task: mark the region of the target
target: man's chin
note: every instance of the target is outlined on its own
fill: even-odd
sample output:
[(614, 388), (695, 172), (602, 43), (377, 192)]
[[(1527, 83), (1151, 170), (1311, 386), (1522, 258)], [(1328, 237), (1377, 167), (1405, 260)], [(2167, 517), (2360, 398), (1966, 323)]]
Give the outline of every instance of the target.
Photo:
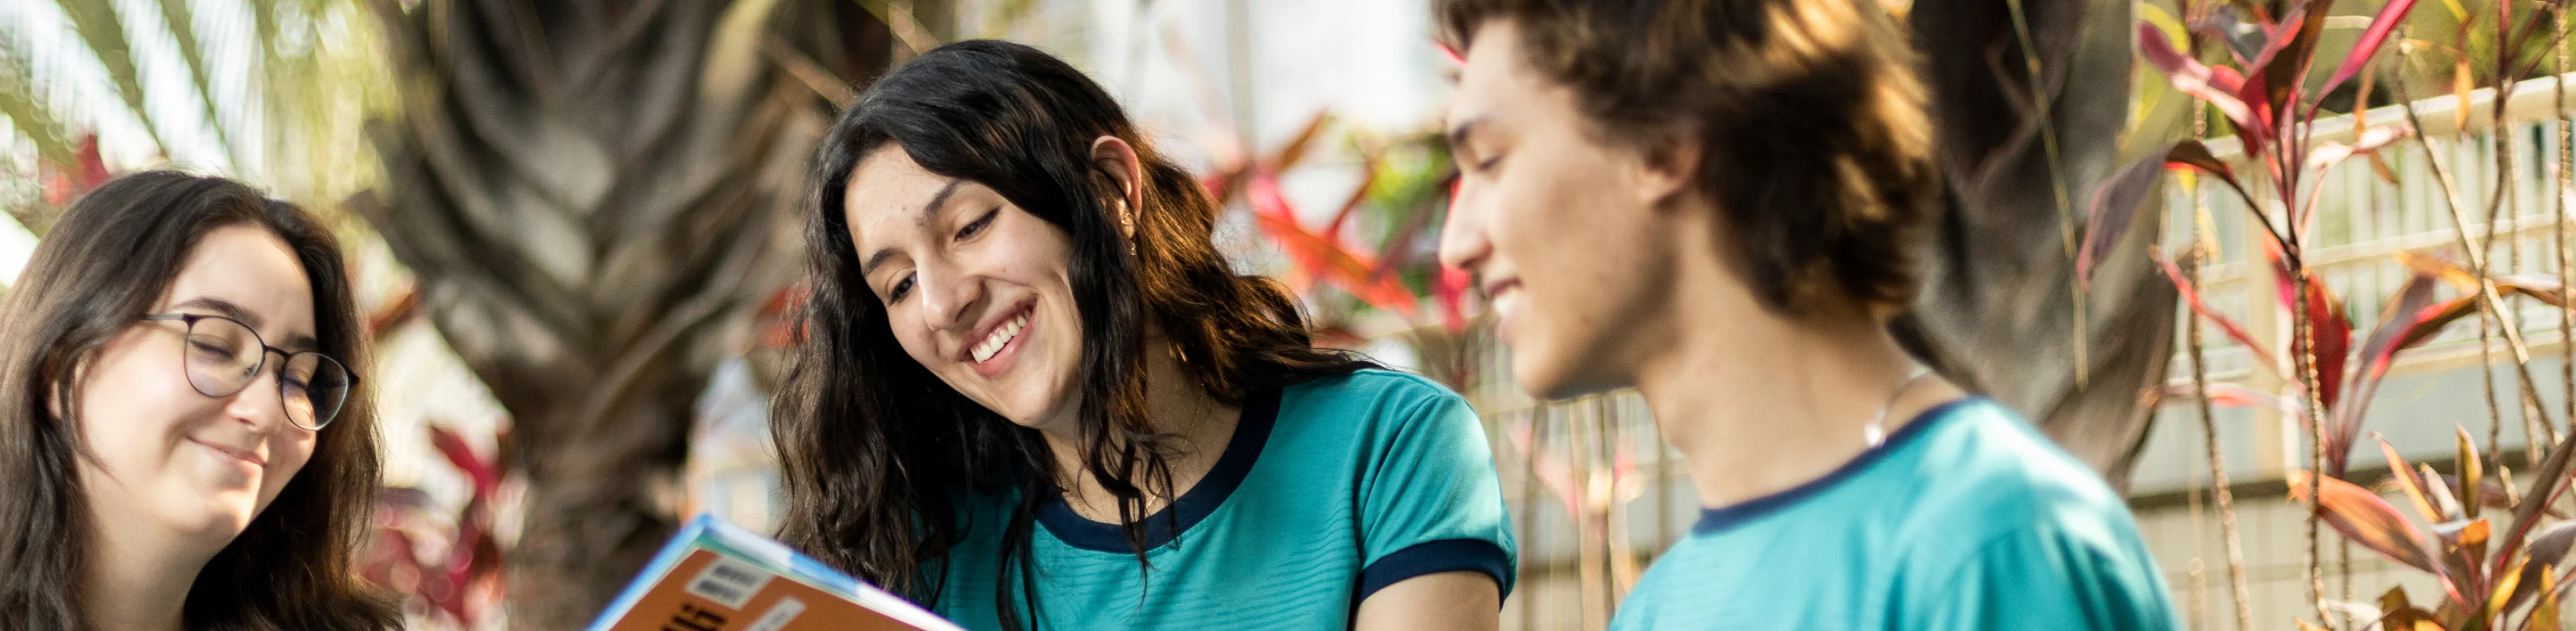
[(1533, 397), (1543, 400), (1562, 400), (1617, 389), (1626, 385), (1561, 362), (1515, 362), (1514, 368), (1519, 386)]

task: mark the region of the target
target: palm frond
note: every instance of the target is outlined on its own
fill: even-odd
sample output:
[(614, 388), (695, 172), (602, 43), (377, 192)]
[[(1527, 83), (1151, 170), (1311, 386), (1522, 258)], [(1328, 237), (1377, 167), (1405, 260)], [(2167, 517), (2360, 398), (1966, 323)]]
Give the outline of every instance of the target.
[(8, 117), (11, 125), (34, 144), (40, 158), (55, 164), (72, 164), (76, 158), (71, 136), (49, 104), (44, 101), (36, 87), (29, 58), (22, 48), (23, 43), (13, 25), (0, 22), (0, 116)]
[(145, 103), (143, 88), (122, 19), (108, 0), (57, 0), (58, 4), (74, 26), (75, 31), (102, 64), (127, 106), (143, 124), (143, 128), (156, 145), (164, 146), (158, 127)]
[(208, 122), (228, 156), (237, 166), (243, 162), (243, 156), (233, 140), (229, 127), (223, 123), (215, 104), (213, 84), (209, 81), (203, 46), (196, 34), (193, 11), (189, 5), (192, 0), (158, 0), (159, 7), (178, 50), (185, 63)]

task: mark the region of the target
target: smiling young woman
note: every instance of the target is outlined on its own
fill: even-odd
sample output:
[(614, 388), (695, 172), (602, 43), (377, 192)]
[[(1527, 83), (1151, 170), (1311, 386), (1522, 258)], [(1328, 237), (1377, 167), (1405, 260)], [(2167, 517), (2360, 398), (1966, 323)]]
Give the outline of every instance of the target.
[(112, 180), (74, 204), (43, 239), (0, 310), (0, 495), (0, 586), (0, 626), (32, 631), (371, 630), (398, 627), (399, 616), (352, 573), (352, 557), (369, 518), (379, 463), (372, 411), (349, 366), (361, 365), (359, 321), (335, 238), (303, 210), (227, 180), (153, 171)]
[(904, 594), (971, 628), (1491, 629), (1512, 579), (1513, 544), (1483, 429), (1461, 398), (1435, 384), (1312, 347), (1294, 302), (1267, 279), (1235, 275), (1211, 243), (1218, 207), (1184, 171), (1159, 156), (1107, 93), (1067, 64), (1025, 45), (973, 40), (933, 50), (879, 81), (833, 127), (820, 151), (808, 235), (811, 290), (800, 357), (774, 414), (790, 509), (781, 536), (815, 556)]

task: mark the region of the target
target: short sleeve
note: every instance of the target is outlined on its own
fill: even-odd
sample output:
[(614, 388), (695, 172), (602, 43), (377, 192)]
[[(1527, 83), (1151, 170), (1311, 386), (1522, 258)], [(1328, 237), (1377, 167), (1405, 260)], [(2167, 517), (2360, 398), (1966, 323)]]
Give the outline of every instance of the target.
[(1359, 528), (1364, 559), (1355, 604), (1382, 588), (1410, 578), (1451, 571), (1474, 571), (1492, 576), (1501, 594), (1508, 595), (1514, 581), (1516, 550), (1490, 447), (1476, 414), (1460, 396), (1417, 378), (1406, 378), (1401, 386), (1387, 391), (1373, 412), (1384, 416), (1367, 425), (1372, 433), (1358, 478)]
[(1923, 578), (1947, 577), (1936, 582), (1909, 585), (1917, 597), (1908, 599), (1917, 610), (1908, 614), (1906, 627), (1931, 631), (1998, 631), (2076, 629), (2111, 631), (2173, 631), (2182, 628), (2169, 602), (2168, 591), (2146, 552), (2115, 537), (2094, 537), (2055, 527), (2045, 526), (1999, 535), (1976, 549), (1954, 572), (1934, 572)]

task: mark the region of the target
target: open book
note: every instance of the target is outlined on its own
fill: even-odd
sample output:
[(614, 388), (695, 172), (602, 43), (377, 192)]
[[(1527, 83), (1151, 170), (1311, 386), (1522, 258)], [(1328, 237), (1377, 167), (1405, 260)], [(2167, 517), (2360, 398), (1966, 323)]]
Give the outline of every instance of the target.
[(897, 596), (861, 582), (792, 550), (784, 544), (703, 514), (684, 526), (601, 616), (588, 627), (588, 631), (964, 631), (959, 627)]

